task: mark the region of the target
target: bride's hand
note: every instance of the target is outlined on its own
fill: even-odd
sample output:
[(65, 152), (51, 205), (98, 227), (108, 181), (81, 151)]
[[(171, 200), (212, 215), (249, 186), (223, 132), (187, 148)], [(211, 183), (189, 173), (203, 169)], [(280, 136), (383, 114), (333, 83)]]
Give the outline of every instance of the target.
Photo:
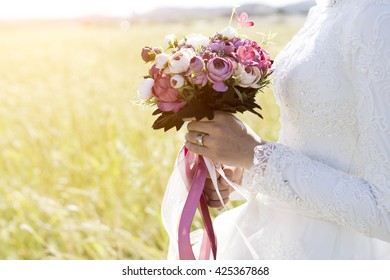
[[(206, 200), (209, 207), (215, 208), (219, 208), (223, 207), (223, 206), (219, 198), (211, 179), (207, 177), (203, 193), (206, 197)], [(243, 173), (243, 169), (234, 167), (222, 167), (226, 177), (231, 181), (237, 184), (241, 184)], [(233, 189), (217, 172), (218, 180), (217, 178), (218, 185), (218, 189), (221, 195), (224, 205), (229, 201), (229, 196)]]
[[(186, 141), (185, 146), (191, 151), (197, 154), (202, 155), (214, 161), (225, 165), (241, 167), (248, 169), (253, 165), (254, 149), (256, 146), (264, 143), (251, 129), (233, 115), (225, 112), (215, 112), (214, 120), (191, 121), (187, 127), (188, 131), (185, 137)], [(197, 144), (197, 138), (204, 133), (203, 142), (203, 146)]]

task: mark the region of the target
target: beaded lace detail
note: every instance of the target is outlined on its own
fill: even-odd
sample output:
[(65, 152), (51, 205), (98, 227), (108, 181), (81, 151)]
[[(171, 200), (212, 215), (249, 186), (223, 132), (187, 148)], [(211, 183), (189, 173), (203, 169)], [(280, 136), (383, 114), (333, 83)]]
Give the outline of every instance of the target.
[(243, 187), (286, 204), (306, 215), (348, 227), (360, 232), (367, 236), (372, 236), (390, 242), (390, 37), (388, 31), (390, 24), (390, 6), (388, 0), (339, 0), (335, 1), (317, 0), (318, 5), (311, 9), (305, 25), (281, 53), (275, 62), (275, 94), (281, 109), (280, 120), (282, 127), (279, 137), (279, 143), (269, 143), (255, 148), (254, 166), (245, 174)]

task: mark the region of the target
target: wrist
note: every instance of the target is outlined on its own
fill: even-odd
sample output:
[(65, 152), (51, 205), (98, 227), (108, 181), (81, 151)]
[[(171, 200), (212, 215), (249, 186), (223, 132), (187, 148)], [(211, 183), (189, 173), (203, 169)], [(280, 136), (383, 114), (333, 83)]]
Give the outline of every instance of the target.
[(257, 146), (266, 144), (268, 142), (258, 137), (256, 137), (252, 143), (248, 147), (248, 154), (249, 155), (245, 156), (245, 162), (244, 162), (242, 167), (247, 170), (251, 168), (253, 165), (255, 150), (255, 149)]

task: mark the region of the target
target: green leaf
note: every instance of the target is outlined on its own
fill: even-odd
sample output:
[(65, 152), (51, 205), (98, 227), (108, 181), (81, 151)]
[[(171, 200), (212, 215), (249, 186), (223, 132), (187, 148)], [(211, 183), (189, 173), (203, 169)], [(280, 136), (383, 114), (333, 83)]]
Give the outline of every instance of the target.
[(235, 92), (239, 98), (242, 103), (243, 101), (243, 97), (241, 93), (237, 88), (233, 86), (233, 88)]
[(177, 131), (181, 128), (184, 123), (182, 119), (178, 117), (176, 113), (172, 112), (162, 112), (160, 116), (155, 121), (152, 126), (153, 129), (164, 129), (164, 131), (167, 131), (175, 126)]

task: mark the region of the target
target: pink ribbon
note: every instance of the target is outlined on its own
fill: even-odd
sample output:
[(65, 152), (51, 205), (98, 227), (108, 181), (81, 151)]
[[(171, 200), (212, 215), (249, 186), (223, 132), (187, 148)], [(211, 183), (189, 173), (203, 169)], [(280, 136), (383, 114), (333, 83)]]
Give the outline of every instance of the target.
[(203, 157), (190, 152), (187, 148), (183, 147), (183, 149), (179, 152), (184, 159), (185, 169), (184, 175), (189, 186), (189, 192), (184, 206), (182, 212), (179, 224), (178, 235), (178, 240), (179, 256), (180, 260), (195, 260), (195, 256), (190, 241), (190, 233), (191, 227), (197, 208), (199, 208), (204, 225), (203, 237), (199, 255), (199, 260), (206, 260), (210, 259), (210, 253), (213, 252), (213, 258), (216, 259), (217, 250), (216, 239), (206, 200), (203, 193), (207, 172), (207, 168)]

